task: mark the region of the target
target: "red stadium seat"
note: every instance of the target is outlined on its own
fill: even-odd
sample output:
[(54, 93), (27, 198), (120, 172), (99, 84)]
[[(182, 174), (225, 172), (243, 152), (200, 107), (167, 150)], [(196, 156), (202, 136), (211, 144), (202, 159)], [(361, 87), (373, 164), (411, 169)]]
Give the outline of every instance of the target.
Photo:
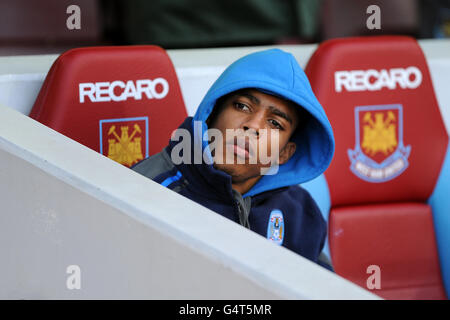
[[(446, 299), (440, 268), (431, 208), (427, 201), (435, 186), (447, 149), (448, 137), (437, 103), (425, 58), (416, 41), (412, 38), (399, 36), (380, 36), (337, 39), (324, 42), (312, 56), (305, 70), (310, 80), (313, 90), (324, 107), (334, 131), (336, 143), (335, 156), (325, 175), (330, 190), (331, 208), (329, 214), (329, 241), (331, 257), (336, 273), (385, 298), (392, 299)], [(380, 288), (369, 288), (367, 282), (373, 273), (369, 267), (374, 265), (380, 268)]]
[(119, 47), (97, 47), (73, 49), (64, 53), (56, 60), (48, 73), (37, 99), (30, 114), (32, 118), (124, 165), (130, 166), (142, 159), (158, 152), (167, 145), (172, 131), (180, 125), (187, 115), (177, 77), (170, 59), (164, 50), (156, 46), (121, 46)]

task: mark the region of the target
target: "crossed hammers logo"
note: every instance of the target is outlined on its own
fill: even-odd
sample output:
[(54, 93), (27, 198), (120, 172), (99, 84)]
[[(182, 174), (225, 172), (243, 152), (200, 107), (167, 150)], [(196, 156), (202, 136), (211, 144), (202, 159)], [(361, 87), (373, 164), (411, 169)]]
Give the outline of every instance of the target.
[[(130, 142), (132, 140), (136, 133), (140, 133), (142, 132), (140, 128), (137, 124), (134, 124), (134, 130), (130, 136), (128, 137), (125, 136), (127, 135), (122, 134), (122, 137), (119, 137), (115, 131), (116, 127), (115, 125), (111, 126), (108, 132), (108, 136), (109, 135), (113, 134), (115, 136), (119, 143), (121, 143), (121, 144)], [(128, 128), (127, 126), (126, 128)]]

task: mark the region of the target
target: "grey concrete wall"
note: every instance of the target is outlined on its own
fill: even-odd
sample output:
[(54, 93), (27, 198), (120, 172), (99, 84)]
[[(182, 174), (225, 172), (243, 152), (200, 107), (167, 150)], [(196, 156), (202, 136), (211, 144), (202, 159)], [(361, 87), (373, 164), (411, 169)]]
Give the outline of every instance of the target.
[[(10, 108), (0, 106), (0, 299), (9, 299), (194, 299), (373, 299), (374, 295), (284, 248), (275, 245), (260, 236), (92, 151)], [(69, 265), (80, 266), (80, 289), (68, 289), (67, 280), (72, 276), (66, 272)]]

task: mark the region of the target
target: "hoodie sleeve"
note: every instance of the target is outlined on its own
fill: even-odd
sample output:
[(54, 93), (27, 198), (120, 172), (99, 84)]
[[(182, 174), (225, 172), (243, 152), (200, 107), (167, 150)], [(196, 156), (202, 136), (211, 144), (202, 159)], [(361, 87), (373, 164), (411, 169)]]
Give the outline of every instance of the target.
[(323, 216), (317, 204), (308, 191), (301, 187), (305, 194), (305, 204), (306, 212), (314, 218), (317, 222), (319, 226), (320, 243), (319, 250), (317, 253), (317, 259), (315, 262), (327, 269), (334, 272), (331, 261), (328, 258), (323, 252), (324, 247), (327, 240), (328, 225)]
[(160, 152), (154, 155), (139, 162), (131, 167), (132, 170), (145, 176), (153, 180), (160, 175), (164, 173), (173, 170), (174, 166), (169, 157), (165, 149)]
[[(327, 269), (332, 272), (334, 272), (334, 269), (331, 262), (325, 254), (321, 251), (320, 255), (319, 255), (317, 263), (323, 267)], [(323, 250), (323, 244), (322, 246), (322, 250)]]

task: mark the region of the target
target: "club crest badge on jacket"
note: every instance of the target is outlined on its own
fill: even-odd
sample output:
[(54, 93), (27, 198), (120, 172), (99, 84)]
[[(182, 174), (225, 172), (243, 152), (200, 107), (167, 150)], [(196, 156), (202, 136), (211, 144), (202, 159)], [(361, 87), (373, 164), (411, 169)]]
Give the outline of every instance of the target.
[(268, 224), (267, 233), (267, 238), (273, 242), (279, 245), (282, 245), (284, 237), (284, 219), (283, 214), (279, 209), (275, 209), (271, 211)]

